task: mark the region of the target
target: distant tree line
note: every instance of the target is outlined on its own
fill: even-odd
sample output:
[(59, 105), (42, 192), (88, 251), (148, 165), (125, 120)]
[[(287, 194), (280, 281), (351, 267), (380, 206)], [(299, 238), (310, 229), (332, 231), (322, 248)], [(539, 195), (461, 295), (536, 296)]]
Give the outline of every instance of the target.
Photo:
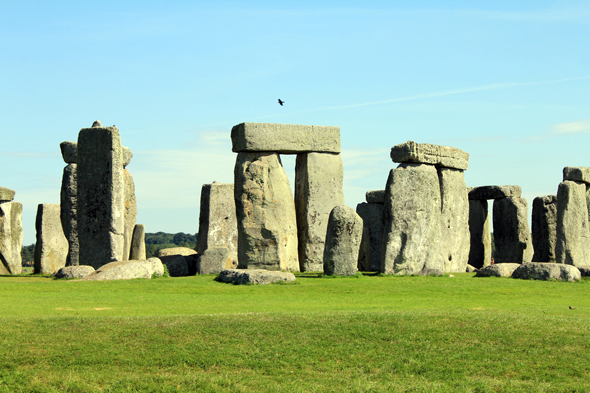
[(161, 232), (155, 233), (145, 233), (146, 253), (147, 258), (153, 257), (157, 256), (159, 250), (166, 248), (181, 247), (185, 247), (195, 249), (197, 240), (197, 234), (193, 235), (180, 232), (181, 233), (172, 234)]

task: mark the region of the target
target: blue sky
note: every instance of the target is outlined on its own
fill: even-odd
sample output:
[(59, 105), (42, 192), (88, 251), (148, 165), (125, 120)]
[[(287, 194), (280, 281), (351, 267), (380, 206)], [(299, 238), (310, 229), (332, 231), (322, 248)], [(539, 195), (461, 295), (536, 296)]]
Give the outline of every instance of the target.
[[(364, 200), (364, 191), (383, 188), (389, 171), (396, 166), (389, 158), (390, 147), (408, 140), (453, 146), (470, 153), (470, 165), (465, 175), (467, 186), (520, 184), (531, 208), (534, 196), (555, 194), (565, 166), (590, 166), (590, 1), (399, 1), (377, 2), (346, 1), (156, 2), (16, 2), (0, 1), (0, 185), (16, 190), (16, 200), (23, 202), (24, 245), (35, 241), (34, 219), (38, 203), (58, 203), (63, 166), (58, 143), (66, 140), (77, 141), (77, 132), (97, 119), (119, 128), (122, 140), (135, 154), (128, 168), (135, 178), (139, 223), (145, 223), (147, 232), (198, 232), (200, 188), (204, 182), (232, 182), (234, 161), (229, 134), (232, 126), (245, 121), (341, 126), (346, 204), (353, 207)], [(294, 172), (294, 156), (282, 157), (288, 175)], [(278, 97), (285, 101), (285, 107), (278, 106)]]

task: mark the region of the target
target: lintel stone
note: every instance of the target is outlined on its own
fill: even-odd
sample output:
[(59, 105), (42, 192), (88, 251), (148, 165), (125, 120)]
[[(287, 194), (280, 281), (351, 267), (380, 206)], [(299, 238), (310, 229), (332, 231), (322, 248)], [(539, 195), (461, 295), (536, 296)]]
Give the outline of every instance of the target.
[(383, 204), (385, 200), (385, 190), (374, 190), (370, 191), (367, 191), (365, 196), (366, 198), (366, 202), (369, 203), (381, 203)]
[(9, 202), (13, 200), (14, 200), (15, 192), (15, 191), (4, 187), (0, 187), (0, 202)]
[(564, 167), (563, 172), (563, 181), (569, 180), (583, 182), (590, 185), (590, 167)]
[(68, 163), (69, 164), (76, 164), (77, 162), (77, 142), (67, 141), (63, 141), (65, 142), (60, 143), (60, 148), (64, 162)]
[(232, 128), (231, 135), (233, 152), (275, 152), (283, 154), (291, 154), (311, 152), (341, 153), (340, 134), (340, 128), (333, 126), (322, 126), (266, 123), (240, 123)]
[(468, 167), (469, 154), (457, 148), (424, 143), (420, 144), (413, 141), (409, 141), (392, 147), (390, 156), (393, 162), (406, 163), (411, 163), (430, 164), (439, 167), (446, 167), (455, 169), (466, 170)]
[(484, 200), (497, 199), (509, 197), (521, 197), (522, 192), (521, 187), (517, 185), (513, 185), (501, 186), (489, 185), (491, 186), (483, 186), (475, 187), (468, 189), (468, 199), (473, 200)]

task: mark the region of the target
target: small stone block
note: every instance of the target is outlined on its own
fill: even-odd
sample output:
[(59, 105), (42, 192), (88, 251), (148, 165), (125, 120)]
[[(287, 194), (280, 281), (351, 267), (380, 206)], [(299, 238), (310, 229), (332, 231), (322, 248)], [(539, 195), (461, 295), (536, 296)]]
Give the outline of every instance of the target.
[(61, 143), (60, 142), (60, 147), (62, 155), (64, 161), (69, 164), (72, 163), (77, 163), (77, 142), (65, 141)]
[(219, 279), (221, 282), (232, 283), (237, 285), (252, 284), (266, 285), (267, 284), (284, 281), (285, 282), (294, 282), (296, 279), (293, 273), (277, 271), (271, 271), (260, 269), (225, 269), (219, 275)]
[(7, 188), (1, 187), (0, 188), (0, 202), (9, 202), (13, 200), (14, 200), (15, 195), (15, 191), (12, 190)]
[(427, 143), (419, 144), (413, 141), (409, 141), (392, 147), (390, 156), (393, 162), (406, 163), (413, 163), (430, 164), (439, 167), (446, 167), (455, 169), (466, 170), (468, 167), (469, 154), (457, 148), (430, 144)]
[(583, 182), (590, 185), (590, 167), (564, 167), (563, 172), (563, 181), (569, 180)]
[(385, 195), (385, 190), (375, 190), (371, 191), (367, 191), (366, 194), (366, 202), (369, 203), (384, 203)]
[(125, 168), (130, 162), (133, 156), (133, 154), (129, 148), (124, 146), (122, 147), (123, 163), (123, 167)]
[(522, 193), (521, 187), (517, 185), (497, 186), (483, 186), (470, 188), (468, 192), (468, 199), (473, 200), (483, 200), (498, 199), (508, 197), (520, 197)]

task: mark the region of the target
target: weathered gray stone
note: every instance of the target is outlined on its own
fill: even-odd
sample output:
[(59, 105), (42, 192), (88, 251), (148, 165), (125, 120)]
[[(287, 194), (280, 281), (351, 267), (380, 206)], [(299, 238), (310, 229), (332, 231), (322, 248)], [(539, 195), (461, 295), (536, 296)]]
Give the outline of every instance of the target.
[(521, 265), (513, 272), (512, 277), (522, 279), (544, 280), (575, 281), (579, 281), (581, 278), (581, 272), (574, 266), (564, 264), (550, 263), (534, 263), (525, 263)]
[(164, 270), (162, 264), (158, 258), (151, 258), (148, 260), (132, 260), (111, 262), (102, 266), (94, 272), (79, 280), (80, 281), (92, 281), (115, 280), (124, 280), (142, 278), (151, 279), (153, 275), (160, 276), (163, 274)]
[(438, 173), (441, 195), (441, 232), (442, 240), (441, 244), (445, 261), (445, 273), (460, 272), (465, 272), (469, 259), (470, 240), (469, 219), (469, 201), (467, 197), (467, 189), (464, 178), (464, 172), (460, 170), (448, 168), (438, 168)]
[(479, 270), (473, 266), (472, 266), (468, 264), (466, 270), (466, 272), (470, 273), (475, 272), (476, 272)]
[(60, 144), (60, 148), (63, 160), (68, 164), (76, 164), (77, 162), (77, 142), (65, 141)]
[(360, 245), (363, 231), (363, 221), (359, 215), (351, 208), (345, 205), (341, 205), (333, 208), (330, 214), (327, 228), (325, 244), (323, 271), (327, 275), (351, 276), (357, 273), (358, 258)]
[(325, 153), (340, 153), (340, 127), (285, 124), (261, 123), (240, 123), (232, 128), (231, 135), (233, 152), (265, 152), (288, 153), (324, 152)]
[(133, 232), (129, 260), (142, 260), (146, 259), (145, 231), (145, 226), (142, 224), (136, 224)]
[(82, 278), (87, 276), (95, 271), (93, 267), (86, 265), (81, 265), (77, 266), (68, 266), (60, 268), (54, 275), (57, 278)]
[(253, 284), (264, 285), (279, 282), (294, 282), (296, 279), (294, 275), (290, 272), (270, 271), (259, 269), (225, 269), (219, 275), (219, 279), (221, 282), (232, 283), (238, 285)]
[(332, 210), (335, 206), (344, 204), (344, 197), (342, 188), (343, 176), (343, 166), (340, 154), (320, 153), (306, 153), (297, 155), (295, 181), (295, 202), (298, 232), (298, 254), (301, 271), (324, 271), (324, 248), (329, 217)]
[(557, 199), (556, 195), (550, 195), (537, 197), (533, 200), (532, 217), (532, 237), (534, 253), (532, 261), (537, 262), (555, 262), (555, 252), (557, 231), (556, 227), (557, 223)]
[(357, 205), (356, 211), (363, 221), (363, 237), (359, 252), (359, 269), (363, 271), (379, 271), (381, 260), (381, 245), (383, 234), (383, 225), (384, 203), (361, 203)]
[(79, 263), (97, 268), (109, 262), (123, 260), (125, 231), (125, 194), (122, 149), (119, 130), (115, 127), (81, 129), (78, 139), (78, 165), (77, 169), (78, 191), (78, 219)]
[(1, 187), (0, 188), (0, 203), (5, 202), (9, 202), (14, 200), (15, 193), (16, 192), (12, 190), (7, 188)]
[(477, 269), (490, 265), (491, 261), (491, 252), (492, 250), (491, 243), (490, 216), (488, 210), (488, 204), (487, 200), (469, 200), (469, 220), (470, 242), (469, 259), (468, 264), (473, 266)]
[(516, 197), (512, 198), (503, 198), (494, 200), (493, 209), (493, 230), (496, 253), (495, 257), (496, 263), (516, 263), (531, 262), (533, 254), (532, 238), (528, 224), (528, 214), (527, 201), (523, 198)]
[(22, 222), (22, 204), (19, 202), (0, 202), (0, 274), (20, 274), (22, 271), (22, 264), (21, 253), (23, 237)]
[(130, 162), (133, 156), (133, 154), (129, 148), (124, 146), (122, 146), (123, 163), (123, 167), (126, 168)]
[(177, 255), (186, 256), (196, 254), (198, 253), (194, 250), (190, 248), (184, 247), (174, 247), (172, 248), (168, 248), (159, 250), (158, 253), (158, 257), (161, 257)]
[(590, 167), (563, 167), (563, 181), (569, 180), (573, 181), (582, 182), (586, 184), (590, 184)]
[(36, 239), (34, 259), (34, 269), (35, 273), (52, 274), (56, 272), (61, 268), (65, 266), (68, 252), (68, 242), (64, 235), (61, 224), (60, 211), (60, 204), (39, 204), (36, 219)]
[(478, 270), (475, 276), (478, 277), (511, 277), (513, 273), (521, 264), (519, 263), (498, 263), (491, 265), (487, 266)]
[(469, 154), (457, 148), (430, 144), (426, 143), (419, 144), (413, 141), (409, 141), (392, 147), (390, 156), (393, 162), (406, 163), (430, 164), (439, 167), (445, 167), (463, 170), (468, 169), (468, 164)]
[(200, 255), (210, 248), (221, 247), (226, 247), (230, 252), (230, 256), (237, 266), (238, 231), (237, 227), (236, 208), (234, 196), (234, 185), (214, 182), (211, 184), (203, 184), (201, 191), (199, 225), (196, 249)]
[(556, 246), (555, 250), (556, 262), (566, 264), (577, 266), (583, 266), (590, 265), (590, 234), (588, 216), (588, 210), (586, 198), (586, 184), (567, 180), (560, 183), (558, 188), (557, 199)]
[(294, 200), (288, 180), (277, 153), (238, 153), (235, 168), (235, 196), (238, 227), (238, 259), (240, 268), (299, 271), (299, 266), (297, 250), (297, 227)]
[(78, 238), (77, 215), (77, 164), (72, 164), (67, 165), (64, 169), (62, 178), (60, 202), (61, 212), (61, 222), (64, 234), (68, 242), (69, 247), (66, 262), (66, 266), (77, 266), (79, 263), (79, 245)]
[(590, 276), (590, 266), (577, 266), (577, 267), (580, 272), (582, 277), (586, 277)]
[(132, 176), (127, 169), (123, 169), (124, 189), (124, 198), (125, 202), (124, 213), (124, 237), (123, 260), (128, 260), (130, 255), (132, 238), (136, 223), (137, 217), (137, 206), (135, 194), (135, 188)]
[(197, 273), (203, 275), (220, 273), (223, 269), (231, 269), (235, 268), (229, 249), (226, 247), (216, 247), (214, 248), (210, 248), (204, 251), (204, 253), (199, 256), (197, 264)]
[(97, 120), (93, 122), (92, 127), (92, 128), (101, 127), (102, 127), (102, 124), (100, 120)]
[(382, 246), (382, 256), (381, 271), (387, 274), (408, 275), (419, 274), (423, 271), (436, 272), (440, 274), (444, 273), (445, 263), (441, 250), (441, 196), (438, 176), (436, 168), (431, 165), (403, 163), (390, 172), (386, 187), (384, 217), (384, 230)]
[(489, 186), (482, 186), (470, 188), (468, 192), (468, 198), (471, 200), (484, 200), (497, 199), (509, 197), (521, 197), (522, 191), (520, 186), (516, 185), (512, 185), (500, 186), (491, 185)]
[(384, 204), (385, 198), (385, 190), (373, 190), (371, 191), (367, 191), (365, 195), (366, 201), (368, 203), (377, 203)]
[(160, 256), (158, 257), (164, 266), (165, 265), (171, 277), (188, 276), (189, 273), (188, 268), (188, 264), (185, 256), (176, 254), (177, 255)]

